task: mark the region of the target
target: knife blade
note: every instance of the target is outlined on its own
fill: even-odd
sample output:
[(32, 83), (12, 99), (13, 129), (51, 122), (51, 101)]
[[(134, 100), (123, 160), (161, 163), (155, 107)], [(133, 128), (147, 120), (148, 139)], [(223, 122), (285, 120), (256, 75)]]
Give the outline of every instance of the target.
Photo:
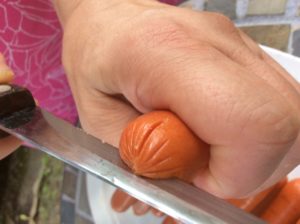
[[(35, 148), (43, 151), (56, 158), (95, 176), (117, 187), (122, 189), (134, 197), (160, 210), (178, 220), (184, 223), (207, 224), (221, 224), (225, 223), (236, 224), (261, 224), (265, 222), (200, 189), (176, 179), (162, 180), (153, 180), (136, 176), (129, 169), (122, 161), (119, 156), (118, 149), (86, 133), (82, 130), (54, 116), (50, 113), (32, 105), (33, 99), (30, 94), (31, 100), (28, 97), (29, 90), (15, 86), (11, 86), (9, 90), (0, 86), (0, 129), (8, 133), (17, 137)], [(1, 88), (6, 90), (1, 93)]]

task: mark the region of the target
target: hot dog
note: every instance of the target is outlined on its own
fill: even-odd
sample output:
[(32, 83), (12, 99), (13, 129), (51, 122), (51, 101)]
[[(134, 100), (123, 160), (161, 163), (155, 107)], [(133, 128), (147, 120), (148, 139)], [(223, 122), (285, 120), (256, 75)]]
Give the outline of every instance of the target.
[(207, 167), (209, 159), (209, 154), (208, 145), (201, 140), (173, 113), (166, 111), (155, 111), (141, 116), (130, 123), (124, 131), (121, 137), (120, 148), (120, 155), (123, 160), (136, 174), (151, 178), (169, 178), (176, 177), (184, 180), (190, 182), (195, 174), (201, 169)]
[[(209, 159), (209, 146), (198, 138), (177, 116), (170, 112), (166, 111), (156, 111), (141, 116), (130, 123), (124, 131), (121, 137), (120, 148), (120, 155), (124, 162), (138, 175), (156, 179), (177, 177), (178, 178), (190, 182), (195, 174), (200, 170), (207, 167)], [(291, 192), (299, 194), (300, 181), (294, 181), (286, 185), (287, 179), (281, 181), (277, 184), (263, 191), (252, 197), (244, 199), (231, 199), (227, 201), (232, 204), (254, 214), (258, 215), (263, 212), (262, 218), (271, 223), (282, 224), (295, 223), (300, 216), (300, 196), (296, 201), (288, 194)], [(284, 214), (278, 214), (275, 219), (272, 218), (276, 212), (281, 213), (281, 209), (283, 213), (288, 212), (292, 213), (289, 217), (286, 222), (282, 221), (286, 218)], [(295, 209), (289, 206), (295, 202), (297, 205)], [(288, 204), (284, 204), (286, 199), (289, 200)], [(264, 211), (271, 202), (270, 208)], [(274, 199), (277, 194), (279, 196)]]
[(280, 192), (271, 204), (265, 211), (261, 216), (262, 219), (266, 221), (270, 224), (295, 224), (298, 220), (300, 217), (300, 179), (296, 179), (287, 183)]
[(248, 212), (250, 212), (257, 215), (263, 211), (271, 201), (270, 200), (276, 196), (282, 188), (287, 182), (287, 179), (285, 179), (257, 194), (251, 197), (250, 197), (243, 199), (232, 199), (226, 200), (230, 203)]

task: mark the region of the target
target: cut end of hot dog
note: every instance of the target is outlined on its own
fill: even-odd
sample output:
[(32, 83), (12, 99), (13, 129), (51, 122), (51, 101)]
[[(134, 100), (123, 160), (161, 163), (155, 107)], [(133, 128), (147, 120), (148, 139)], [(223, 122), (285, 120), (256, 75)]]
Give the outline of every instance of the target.
[(207, 167), (209, 158), (209, 154), (208, 145), (201, 140), (174, 114), (168, 111), (154, 111), (139, 117), (133, 121), (127, 126), (122, 135), (120, 145), (120, 155), (124, 162), (132, 169), (135, 174), (151, 178), (159, 179), (176, 177), (187, 181), (191, 181), (194, 175), (200, 170)]

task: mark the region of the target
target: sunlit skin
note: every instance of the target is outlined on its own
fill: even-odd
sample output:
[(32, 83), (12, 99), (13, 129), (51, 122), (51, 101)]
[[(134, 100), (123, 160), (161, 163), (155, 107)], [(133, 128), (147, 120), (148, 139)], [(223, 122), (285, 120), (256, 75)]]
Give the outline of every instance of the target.
[(194, 179), (194, 185), (223, 198), (236, 198), (249, 195), (262, 190), (286, 176), (300, 161), (299, 133), (300, 121), (300, 104), (299, 85), (286, 71), (268, 56), (248, 37), (233, 25), (229, 19), (217, 13), (198, 12), (166, 5), (153, 0), (94, 0), (56, 0), (54, 3), (64, 30), (63, 51), (63, 62), (79, 113), (83, 128), (89, 133), (111, 144), (118, 146), (121, 134), (128, 122), (143, 113), (159, 109), (167, 109), (176, 114), (197, 136), (210, 145), (211, 155), (208, 168)]
[[(241, 197), (262, 189), (280, 180), (299, 163), (299, 142), (298, 135), (300, 123), (299, 113), (300, 107), (299, 87), (297, 82), (281, 67), (268, 56), (249, 38), (235, 27), (230, 20), (219, 14), (204, 12), (200, 13), (167, 5), (151, 0), (78, 1), (73, 7), (71, 1), (59, 1), (58, 10), (64, 30), (63, 61), (76, 102), (82, 124), (86, 131), (118, 147), (121, 133), (128, 122), (142, 113), (158, 109), (169, 109), (180, 117), (196, 135), (210, 145), (211, 156), (208, 169), (195, 179), (194, 184), (220, 197)], [(87, 13), (89, 18), (81, 20)]]

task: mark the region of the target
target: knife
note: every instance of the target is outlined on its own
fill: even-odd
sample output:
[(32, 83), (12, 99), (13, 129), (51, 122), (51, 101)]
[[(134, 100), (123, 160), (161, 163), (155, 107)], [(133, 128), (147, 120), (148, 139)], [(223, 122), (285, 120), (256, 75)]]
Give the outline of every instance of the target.
[(55, 157), (60, 160), (91, 174), (123, 190), (134, 197), (158, 209), (183, 223), (192, 224), (263, 224), (265, 222), (252, 215), (247, 213), (216, 197), (200, 189), (176, 179), (160, 180), (155, 180), (139, 177), (133, 174), (129, 169), (122, 161), (119, 156), (118, 149), (86, 133), (82, 129), (77, 128), (66, 122), (54, 116), (50, 113), (36, 106), (30, 91), (25, 88), (14, 85), (0, 84), (0, 130), (2, 130), (2, 138), (4, 132), (15, 136), (33, 147), (43, 151)]

